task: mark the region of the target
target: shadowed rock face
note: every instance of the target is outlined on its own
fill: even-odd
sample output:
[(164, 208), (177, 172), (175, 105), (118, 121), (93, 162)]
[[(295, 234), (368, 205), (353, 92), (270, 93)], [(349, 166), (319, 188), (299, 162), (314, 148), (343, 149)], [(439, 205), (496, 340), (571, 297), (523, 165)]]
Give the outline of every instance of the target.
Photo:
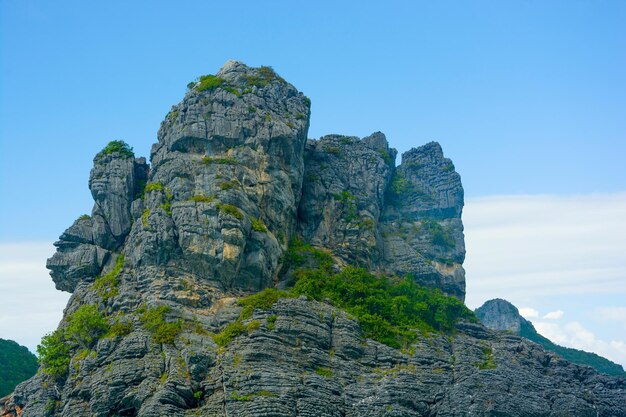
[[(64, 329), (79, 307), (94, 304), (110, 323), (126, 323), (126, 331), (102, 337), (86, 352), (72, 344), (67, 372), (57, 378), (42, 372), (17, 387), (13, 395), (2, 401), (3, 416), (41, 417), (184, 416), (425, 416), (499, 415), (503, 416), (626, 415), (625, 380), (606, 377), (568, 363), (521, 338), (462, 322), (454, 335), (435, 334), (418, 338), (416, 344), (401, 351), (365, 338), (358, 322), (334, 306), (304, 299), (281, 299), (269, 308), (243, 312), (237, 297), (269, 287), (287, 285), (290, 278), (287, 247), (294, 236), (332, 255), (336, 268), (354, 264), (382, 274), (412, 275), (414, 280), (463, 299), (465, 286), (462, 264), (465, 252), (461, 216), (464, 198), (459, 176), (436, 142), (405, 152), (400, 166), (395, 166), (396, 152), (379, 131), (363, 139), (330, 134), (316, 141), (307, 140), (310, 101), (267, 67), (255, 68), (229, 61), (215, 77), (202, 77), (164, 119), (152, 150), (150, 170), (143, 159), (117, 153), (96, 157), (89, 184), (96, 203), (91, 217), (80, 218), (62, 235), (48, 264), (58, 289), (73, 292), (59, 328)], [(162, 321), (181, 328), (170, 343), (156, 340), (142, 312), (165, 306)], [(211, 334), (234, 330), (233, 341), (218, 346)], [(116, 277), (95, 278), (119, 269)]]

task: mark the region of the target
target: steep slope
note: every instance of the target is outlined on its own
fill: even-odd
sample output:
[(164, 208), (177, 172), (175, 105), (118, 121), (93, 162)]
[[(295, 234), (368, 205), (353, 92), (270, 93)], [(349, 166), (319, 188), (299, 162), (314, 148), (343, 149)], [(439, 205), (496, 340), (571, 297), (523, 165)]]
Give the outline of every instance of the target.
[(38, 367), (36, 356), (30, 352), (27, 348), (11, 340), (0, 339), (0, 398), (11, 393), (17, 384), (35, 375)]
[(58, 289), (73, 292), (58, 329), (41, 342), (41, 371), (3, 402), (3, 416), (142, 416), (262, 416), (581, 415), (626, 416), (625, 381), (570, 364), (520, 337), (493, 332), (477, 324), (462, 303), (465, 285), (462, 263), (465, 253), (461, 219), (463, 192), (459, 176), (436, 142), (408, 151), (396, 169), (394, 151), (380, 132), (362, 139), (331, 134), (317, 141), (307, 140), (310, 102), (269, 67), (253, 68), (230, 61), (219, 72), (190, 83), (186, 97), (167, 114), (152, 150), (150, 167), (123, 142), (113, 142), (95, 157), (89, 183), (95, 203), (91, 216), (82, 216), (62, 235), (48, 264)]
[(556, 353), (565, 359), (576, 364), (590, 366), (602, 373), (615, 376), (626, 377), (626, 373), (622, 366), (596, 354), (562, 346), (556, 344), (538, 333), (531, 322), (523, 318), (516, 307), (507, 301), (500, 299), (494, 299), (486, 302), (476, 310), (476, 314), (480, 321), (487, 327), (494, 330), (507, 331), (523, 337), (541, 345), (544, 349)]

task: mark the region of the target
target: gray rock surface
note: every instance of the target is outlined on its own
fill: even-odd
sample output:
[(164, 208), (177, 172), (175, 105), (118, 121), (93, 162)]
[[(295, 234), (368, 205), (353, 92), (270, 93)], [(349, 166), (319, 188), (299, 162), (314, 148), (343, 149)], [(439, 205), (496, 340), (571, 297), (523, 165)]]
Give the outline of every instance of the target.
[[(515, 335), (494, 332), (478, 324), (459, 323), (457, 333), (424, 335), (405, 350), (397, 350), (365, 338), (357, 321), (330, 304), (285, 297), (264, 309), (243, 312), (237, 298), (268, 287), (285, 286), (289, 242), (296, 237), (331, 254), (338, 269), (351, 263), (382, 273), (411, 274), (416, 281), (433, 286), (462, 299), (464, 294), (462, 207), (463, 193), (458, 174), (435, 142), (404, 153), (401, 166), (394, 167), (395, 153), (380, 132), (362, 139), (331, 134), (316, 141), (307, 140), (310, 101), (267, 67), (253, 68), (229, 61), (215, 77), (201, 77), (162, 122), (148, 168), (143, 160), (112, 154), (96, 160), (89, 183), (96, 203), (91, 218), (81, 217), (60, 237), (55, 255), (47, 262), (58, 289), (73, 292), (59, 327), (66, 330), (73, 314), (85, 305), (94, 305), (110, 324), (122, 324), (123, 331), (104, 335), (87, 351), (69, 343), (71, 360), (65, 374), (54, 377), (43, 372), (18, 386), (12, 396), (2, 400), (2, 417), (223, 416), (626, 416), (626, 382), (572, 364)], [(174, 335), (169, 342), (158, 339), (145, 314), (161, 310), (160, 323)]]
[(532, 325), (520, 315), (519, 310), (514, 305), (507, 301), (502, 299), (494, 299), (486, 302), (480, 307), (474, 311), (483, 325), (493, 330), (505, 331), (509, 331), (519, 336), (523, 326)]

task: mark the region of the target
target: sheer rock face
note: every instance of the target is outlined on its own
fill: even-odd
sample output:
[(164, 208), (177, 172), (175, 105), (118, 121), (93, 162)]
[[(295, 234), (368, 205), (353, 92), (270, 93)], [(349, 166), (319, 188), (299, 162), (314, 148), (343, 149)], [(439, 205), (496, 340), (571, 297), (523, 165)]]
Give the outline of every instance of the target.
[(303, 153), (309, 121), (309, 103), (307, 98), (277, 76), (268, 81), (266, 86), (251, 85), (250, 78), (263, 76), (258, 71), (230, 61), (217, 75), (223, 79), (223, 87), (200, 91), (196, 88), (191, 89), (180, 104), (174, 106), (159, 130), (159, 141), (152, 148), (152, 172), (150, 183), (159, 184), (159, 188), (146, 193), (143, 200), (136, 203), (134, 224), (127, 247), (128, 260), (134, 268), (173, 266), (183, 271), (212, 281), (223, 289), (240, 288), (250, 290), (260, 290), (272, 284), (277, 272), (279, 260), (294, 229), (304, 167)]
[[(113, 153), (96, 159), (89, 183), (96, 203), (91, 217), (78, 219), (61, 237), (48, 266), (58, 288), (72, 293), (60, 329), (81, 305), (96, 305), (109, 322), (129, 323), (128, 333), (101, 337), (87, 354), (73, 344), (67, 374), (56, 378), (42, 372), (17, 387), (13, 395), (1, 401), (3, 416), (39, 417), (186, 416), (444, 416), (482, 415), (523, 416), (594, 415), (626, 416), (625, 380), (601, 376), (585, 368), (574, 366), (513, 335), (495, 333), (479, 325), (461, 325), (454, 336), (430, 335), (403, 352), (364, 338), (357, 322), (332, 305), (299, 299), (282, 299), (267, 310), (256, 309), (248, 317), (236, 303), (238, 296), (272, 286), (283, 286), (282, 260), (289, 241), (297, 235), (306, 242), (331, 252), (339, 267), (350, 263), (381, 273), (412, 274), (415, 280), (464, 298), (462, 211), (463, 193), (458, 175), (435, 142), (405, 153), (400, 167), (394, 167), (396, 152), (379, 132), (363, 139), (334, 135), (308, 142), (309, 100), (266, 67), (257, 69), (229, 61), (215, 79), (193, 84), (182, 102), (173, 108), (162, 124), (152, 150), (150, 170), (144, 160)], [(140, 310), (167, 305), (166, 323), (181, 323), (182, 333), (171, 343), (157, 343), (148, 331)], [(231, 343), (219, 347), (211, 336), (230, 325), (241, 329)], [(94, 283), (94, 277), (110, 272), (121, 254), (126, 260), (117, 278)]]

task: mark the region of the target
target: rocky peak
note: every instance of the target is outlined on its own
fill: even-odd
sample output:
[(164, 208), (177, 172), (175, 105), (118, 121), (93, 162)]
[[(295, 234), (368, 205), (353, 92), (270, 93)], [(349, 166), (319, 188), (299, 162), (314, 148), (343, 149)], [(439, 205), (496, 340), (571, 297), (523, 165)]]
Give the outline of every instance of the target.
[(502, 299), (493, 299), (484, 303), (482, 306), (475, 310), (475, 312), (480, 321), (487, 327), (494, 330), (509, 331), (519, 335), (523, 326), (533, 326), (529, 322), (520, 315), (518, 310), (514, 305), (507, 301)]
[(82, 216), (62, 234), (48, 266), (58, 289), (73, 292), (58, 329), (42, 341), (42, 370), (0, 402), (3, 417), (216, 416), (280, 416), (487, 415), (518, 416), (530, 410), (537, 415), (626, 415), (621, 401), (626, 382), (601, 376), (558, 359), (515, 335), (496, 333), (474, 322), (474, 317), (458, 300), (443, 296), (440, 291), (463, 300), (465, 292), (463, 227), (461, 221), (463, 194), (459, 176), (436, 142), (405, 152), (401, 166), (395, 167), (396, 152), (380, 131), (364, 138), (334, 134), (308, 141), (310, 101), (269, 67), (252, 68), (231, 60), (215, 75), (205, 75), (190, 83), (183, 100), (172, 108), (161, 125), (151, 152), (151, 167), (124, 142), (114, 141), (95, 157), (89, 183), (95, 202), (91, 216)]

